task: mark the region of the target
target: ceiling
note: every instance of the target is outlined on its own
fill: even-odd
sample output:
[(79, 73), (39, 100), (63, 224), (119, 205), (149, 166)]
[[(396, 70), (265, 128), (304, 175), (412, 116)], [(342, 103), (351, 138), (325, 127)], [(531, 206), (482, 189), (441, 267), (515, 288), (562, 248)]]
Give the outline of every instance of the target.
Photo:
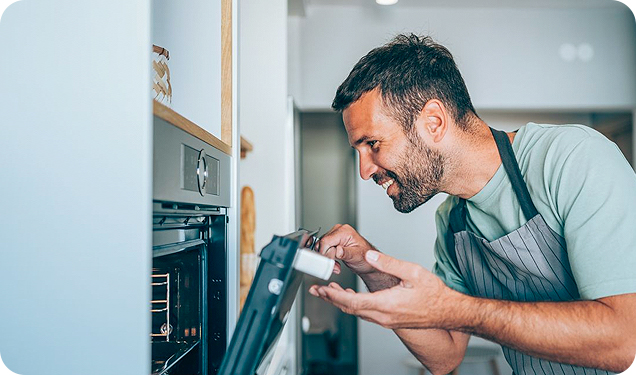
[[(392, 8), (425, 7), (466, 8), (549, 8), (553, 9), (566, 8), (605, 8), (610, 7), (619, 8), (625, 6), (621, 3), (614, 0), (401, 0), (396, 4), (388, 7)], [(306, 10), (314, 6), (326, 5), (331, 6), (364, 7), (383, 7), (376, 4), (374, 0), (288, 0), (289, 10), (289, 15), (304, 15)]]

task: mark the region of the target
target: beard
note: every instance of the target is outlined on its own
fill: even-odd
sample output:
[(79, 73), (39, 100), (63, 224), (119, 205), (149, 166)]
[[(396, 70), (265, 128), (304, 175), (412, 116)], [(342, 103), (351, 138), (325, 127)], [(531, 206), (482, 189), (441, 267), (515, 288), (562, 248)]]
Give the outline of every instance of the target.
[(408, 147), (399, 156), (395, 167), (381, 174), (374, 175), (373, 177), (376, 183), (388, 177), (392, 179), (397, 186), (397, 194), (391, 195), (395, 209), (402, 213), (408, 213), (412, 211), (429, 200), (439, 192), (442, 178), (444, 174), (444, 157), (440, 152), (432, 149), (425, 145), (416, 133), (408, 135), (409, 141)]

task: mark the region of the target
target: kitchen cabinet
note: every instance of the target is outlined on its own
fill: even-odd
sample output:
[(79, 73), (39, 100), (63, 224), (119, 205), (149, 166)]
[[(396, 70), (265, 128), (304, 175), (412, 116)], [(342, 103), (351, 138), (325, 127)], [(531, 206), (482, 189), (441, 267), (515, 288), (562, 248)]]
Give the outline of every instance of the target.
[(205, 0), (195, 0), (185, 3), (160, 0), (152, 0), (152, 43), (167, 49), (170, 53), (168, 64), (173, 91), (172, 102), (169, 107), (154, 103), (153, 114), (178, 126), (185, 125), (184, 130), (193, 130), (196, 136), (231, 155), (232, 137), (232, 0), (209, 1)]
[(160, 118), (177, 127), (189, 133), (229, 155), (232, 155), (231, 145), (223, 141), (190, 120), (166, 106), (156, 101), (153, 101), (153, 115)]
[[(199, 124), (188, 113), (156, 107), (151, 100), (151, 51), (155, 24), (152, 14), (162, 2), (147, 0), (112, 0), (107, 2), (63, 1), (19, 1), (8, 7), (0, 21), (0, 49), (4, 54), (0, 70), (0, 165), (3, 173), (0, 182), (0, 236), (4, 239), (0, 249), (0, 355), (8, 368), (19, 374), (63, 373), (69, 375), (150, 374), (150, 294), (152, 207), (153, 115), (173, 117)], [(232, 156), (232, 191), (237, 191), (238, 140), (235, 111), (236, 82), (235, 37), (236, 0), (225, 0), (221, 2), (222, 37), (213, 51), (223, 52), (219, 60), (222, 77), (218, 84), (219, 99), (209, 100), (202, 105), (219, 109), (212, 117), (219, 115), (218, 127), (206, 132), (223, 144), (214, 145)], [(230, 295), (229, 317), (238, 315), (238, 261), (228, 260)], [(230, 253), (236, 254), (237, 229), (236, 198), (234, 193), (228, 228)], [(193, 103), (200, 100), (195, 93), (175, 90), (174, 96)], [(192, 3), (173, 2), (184, 9)], [(194, 32), (184, 27), (172, 33)], [(181, 58), (176, 49), (170, 60)], [(235, 325), (235, 318), (228, 321), (228, 327)]]
[(152, 14), (151, 21), (152, 27), (151, 44), (162, 46), (170, 51), (171, 84), (173, 89), (172, 103), (169, 107), (153, 100), (153, 115), (187, 132), (232, 157), (231, 168), (231, 206), (228, 210), (228, 230), (227, 283), (228, 287), (227, 338), (230, 339), (238, 317), (239, 293), (239, 263), (238, 240), (239, 233), (238, 190), (238, 161), (240, 157), (240, 140), (236, 114), (237, 82), (236, 38), (237, 32), (237, 0), (194, 0), (186, 3), (161, 0), (151, 0)]

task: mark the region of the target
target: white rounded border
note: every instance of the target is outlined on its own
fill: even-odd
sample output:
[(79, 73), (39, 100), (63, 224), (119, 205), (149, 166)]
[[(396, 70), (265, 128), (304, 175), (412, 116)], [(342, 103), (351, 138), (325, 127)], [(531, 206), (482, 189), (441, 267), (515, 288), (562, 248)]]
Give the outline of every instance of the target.
[[(4, 12), (8, 7), (19, 0), (0, 0), (0, 19), (1, 19)], [(4, 375), (1, 371), (0, 369), (0, 375)], [(0, 362), (1, 364), (1, 359)]]
[(13, 372), (4, 365), (0, 354), (0, 375), (20, 375)]
[[(4, 12), (9, 6), (16, 2), (21, 0), (0, 0), (0, 20)], [(615, 0), (619, 1), (628, 7), (631, 11), (633, 15), (636, 15), (635, 8), (636, 10), (636, 0)], [(0, 355), (0, 375), (20, 375), (13, 372), (5, 366)], [(621, 374), (630, 375), (636, 375), (636, 359), (635, 362), (624, 372)]]

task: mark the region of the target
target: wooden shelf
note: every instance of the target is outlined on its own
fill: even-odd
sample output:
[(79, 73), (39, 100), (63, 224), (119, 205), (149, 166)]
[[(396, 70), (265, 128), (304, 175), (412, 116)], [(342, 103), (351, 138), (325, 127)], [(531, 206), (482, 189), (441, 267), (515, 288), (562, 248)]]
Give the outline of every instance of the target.
[(240, 138), (240, 149), (241, 159), (245, 158), (247, 153), (253, 150), (253, 145), (242, 136)]
[(232, 146), (227, 144), (181, 115), (170, 108), (154, 100), (153, 101), (153, 114), (158, 117), (183, 130), (201, 140), (209, 144), (228, 155), (232, 156)]

